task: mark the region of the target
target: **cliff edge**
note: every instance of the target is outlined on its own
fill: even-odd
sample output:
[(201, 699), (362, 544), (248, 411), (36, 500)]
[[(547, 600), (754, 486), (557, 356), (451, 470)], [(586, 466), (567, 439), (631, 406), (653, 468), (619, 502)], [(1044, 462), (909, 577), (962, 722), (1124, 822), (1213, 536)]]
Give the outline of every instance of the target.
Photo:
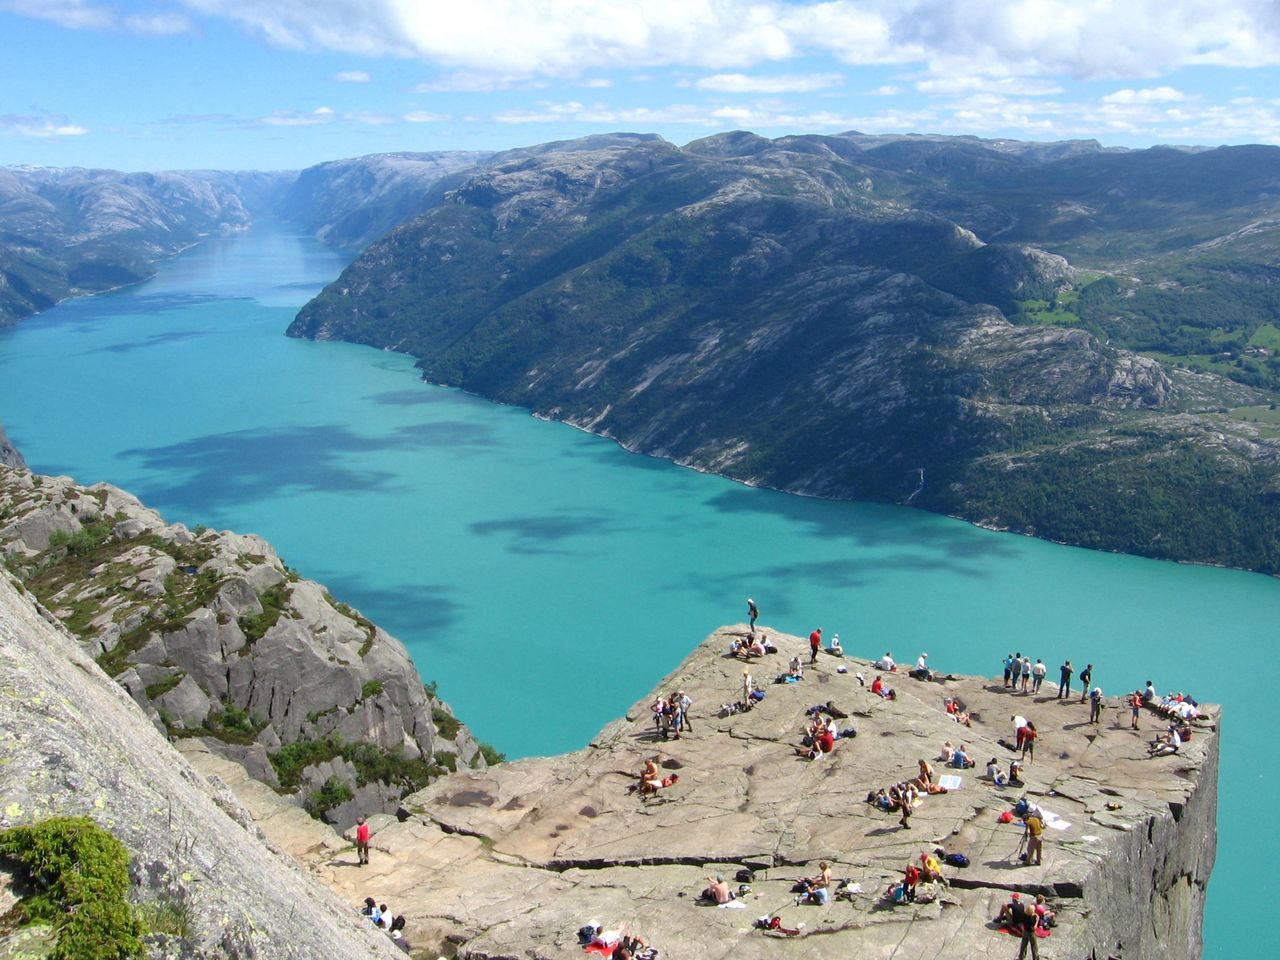
[[(1058, 924), (1040, 946), (1049, 957), (1140, 960), (1201, 955), (1203, 898), (1215, 855), (1219, 708), (1209, 706), (1180, 754), (1148, 758), (1147, 741), (1166, 725), (1151, 712), (1131, 731), (1128, 708), (1110, 700), (1096, 726), (1078, 696), (1059, 702), (1056, 687), (1032, 695), (1010, 694), (997, 682), (963, 676), (928, 683), (890, 673), (896, 701), (870, 694), (874, 670), (866, 660), (822, 654), (799, 683), (773, 684), (794, 653), (808, 659), (807, 641), (771, 632), (781, 652), (748, 664), (767, 695), (750, 713), (728, 714), (720, 705), (740, 697), (744, 663), (726, 652), (743, 627), (727, 627), (708, 637), (678, 668), (582, 751), (448, 776), (406, 800), (400, 818), (376, 817), (374, 863), (353, 871), (305, 837), (279, 839), (351, 903), (367, 888), (394, 900), (408, 916), (415, 941), (468, 960), (545, 960), (581, 956), (575, 932), (590, 919), (642, 933), (668, 957), (682, 958), (871, 957), (1012, 957), (1018, 944), (992, 921), (1012, 893), (1046, 895)], [(868, 792), (915, 776), (919, 759), (931, 759), (939, 775), (960, 776), (960, 788), (925, 798), (904, 830), (897, 817), (867, 804)], [(969, 857), (968, 868), (945, 867), (947, 885), (923, 891), (917, 903), (892, 906), (881, 895), (909, 864), (937, 848)], [(1008, 768), (1016, 714), (1032, 719), (1041, 733), (1033, 758), (1027, 758), (1023, 787), (999, 788), (979, 776), (992, 756)], [(845, 715), (836, 726), (857, 731), (821, 761), (802, 759), (795, 751), (811, 707), (829, 704)], [(1018, 858), (1021, 824), (999, 822), (1024, 794), (1050, 815), (1042, 866), (1023, 866)], [(862, 891), (823, 907), (795, 904), (795, 878), (816, 875), (821, 860)], [(679, 739), (658, 739), (648, 704), (677, 688), (693, 698), (692, 730)], [(720, 909), (695, 903), (710, 874), (733, 878), (743, 868), (755, 871), (743, 909)], [(630, 791), (645, 757), (653, 756), (679, 781), (646, 800)], [(968, 744), (978, 769), (953, 770), (934, 759), (945, 741)], [(559, 708), (590, 690), (583, 687), (563, 699), (531, 696), (530, 712)], [(755, 918), (776, 915), (795, 938), (753, 928)], [(946, 697), (961, 701), (973, 719), (967, 728), (945, 711)], [(272, 836), (269, 796), (247, 802)]]

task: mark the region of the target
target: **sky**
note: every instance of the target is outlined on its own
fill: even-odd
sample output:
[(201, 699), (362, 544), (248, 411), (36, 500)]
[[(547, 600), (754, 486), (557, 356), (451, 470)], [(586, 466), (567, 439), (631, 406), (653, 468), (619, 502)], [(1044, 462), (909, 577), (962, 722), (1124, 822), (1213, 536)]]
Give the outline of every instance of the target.
[(678, 145), (726, 130), (745, 129), (766, 136), (837, 132), (958, 134), (1031, 140), (1096, 139), (1105, 146), (1138, 148), (1159, 144), (1280, 144), (1280, 0), (512, 0), (0, 0), (0, 165), (82, 166), (121, 169), (296, 169), (327, 160), (389, 151), (496, 150), (613, 131), (657, 133)]

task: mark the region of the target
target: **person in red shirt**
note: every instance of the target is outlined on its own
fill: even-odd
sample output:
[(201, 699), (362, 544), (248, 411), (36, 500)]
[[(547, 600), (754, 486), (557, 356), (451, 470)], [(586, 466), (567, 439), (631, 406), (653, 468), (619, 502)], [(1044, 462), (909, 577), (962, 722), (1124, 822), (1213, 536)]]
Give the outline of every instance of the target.
[(359, 865), (363, 866), (369, 863), (369, 856), (370, 828), (364, 817), (360, 815), (357, 819), (355, 836)]
[(870, 692), (878, 696), (883, 696), (883, 682), (881, 677), (878, 674), (873, 681), (870, 688)]
[(817, 656), (821, 646), (822, 628), (818, 626), (811, 634), (809, 639), (811, 651), (811, 657), (810, 664), (816, 662)]

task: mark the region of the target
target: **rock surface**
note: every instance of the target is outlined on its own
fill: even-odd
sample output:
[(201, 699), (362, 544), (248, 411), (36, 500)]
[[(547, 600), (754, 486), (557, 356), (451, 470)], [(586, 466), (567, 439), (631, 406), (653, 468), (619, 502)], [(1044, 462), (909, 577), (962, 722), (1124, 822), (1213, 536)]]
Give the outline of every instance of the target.
[(22, 469), (26, 469), (26, 463), (20, 452), (13, 445), (5, 433), (2, 424), (0, 424), (0, 466)]
[[(470, 960), (548, 960), (580, 956), (575, 930), (591, 919), (641, 932), (670, 957), (728, 958), (825, 957), (1011, 957), (1018, 945), (990, 921), (1012, 892), (1047, 895), (1060, 923), (1041, 945), (1045, 956), (1137, 960), (1200, 956), (1203, 895), (1215, 855), (1218, 709), (1210, 707), (1182, 755), (1149, 760), (1145, 740), (1164, 725), (1151, 715), (1135, 733), (1117, 699), (1109, 700), (1100, 725), (1092, 726), (1079, 699), (1057, 701), (1055, 686), (1035, 695), (1009, 694), (999, 683), (970, 677), (923, 683), (894, 673), (895, 702), (872, 696), (855, 675), (875, 676), (868, 661), (823, 655), (798, 684), (772, 685), (793, 652), (807, 657), (807, 641), (778, 634), (779, 654), (749, 664), (767, 696), (751, 713), (724, 716), (718, 707), (740, 691), (743, 663), (726, 655), (728, 642), (745, 627), (717, 630), (654, 691), (684, 690), (693, 698), (692, 731), (679, 740), (657, 741), (646, 696), (579, 753), (514, 762), (445, 778), (405, 800), (402, 819), (374, 818), (374, 862), (358, 871), (340, 841), (322, 826), (282, 811), (278, 798), (250, 781), (230, 784), (265, 832), (354, 904), (368, 891), (408, 914), (411, 939)], [(961, 775), (962, 788), (924, 800), (906, 829), (865, 802), (868, 791), (914, 776), (918, 758), (934, 759), (944, 739), (969, 744), (980, 765), (994, 755), (1007, 767), (1015, 713), (1033, 719), (1042, 737), (1025, 773), (1025, 794), (1069, 826), (1047, 830), (1043, 867), (1017, 864), (1021, 828), (996, 820), (1024, 793), (933, 762), (938, 773)], [(909, 863), (936, 846), (970, 857), (968, 869), (945, 868), (949, 883), (913, 905), (890, 907), (879, 896)], [(837, 725), (857, 730), (822, 761), (802, 760), (795, 752), (808, 707), (829, 702), (849, 715)], [(825, 858), (838, 876), (860, 883), (863, 894), (822, 907), (795, 905), (791, 887), (796, 877), (815, 874)], [(698, 906), (694, 901), (710, 873), (733, 876), (742, 867), (756, 870), (745, 911)], [(646, 801), (628, 791), (644, 757), (655, 755), (680, 781)], [(802, 933), (792, 941), (751, 928), (753, 919), (769, 913)], [(959, 698), (976, 717), (968, 730), (952, 722), (943, 705), (946, 697)], [(207, 755), (197, 766), (221, 777), (224, 762)]]
[[(88, 815), (121, 839), (131, 855), (132, 898), (144, 904), (181, 905), (187, 918), (187, 935), (152, 942), (149, 957), (317, 960), (321, 958), (370, 958), (402, 956), (389, 941), (293, 862), (266, 845), (232, 794), (197, 775), (154, 728), (142, 712), (34, 602), (0, 572), (0, 767), (4, 772), (0, 828), (30, 824), (54, 815)], [(45, 957), (51, 945), (35, 930), (5, 944), (19, 956)], [(0, 863), (0, 905), (9, 908), (13, 878)]]
[[(294, 791), (293, 798), (344, 827), (354, 821), (358, 809), (394, 811), (403, 793), (451, 770), (485, 763), (476, 741), (424, 684), (402, 643), (285, 565), (267, 542), (256, 536), (172, 526), (128, 494), (104, 484), (85, 488), (64, 477), (46, 477), (0, 467), (0, 554), (46, 607), (77, 636), (84, 650), (118, 680), (159, 729), (176, 738), (198, 737), (269, 785)], [(293, 749), (287, 784), (279, 780), (281, 749)], [(333, 778), (342, 789), (317, 794)]]

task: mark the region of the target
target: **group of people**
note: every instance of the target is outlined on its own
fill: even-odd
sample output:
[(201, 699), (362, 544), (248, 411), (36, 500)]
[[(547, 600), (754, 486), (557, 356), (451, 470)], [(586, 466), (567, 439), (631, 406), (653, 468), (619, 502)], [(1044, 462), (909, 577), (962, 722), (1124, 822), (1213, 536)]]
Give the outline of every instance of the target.
[(409, 953), (411, 948), (403, 932), (406, 922), (403, 915), (393, 917), (386, 903), (378, 904), (373, 897), (366, 897), (361, 911), (362, 915), (366, 917), (377, 927), (387, 933), (398, 949), (405, 953)]
[(693, 732), (689, 716), (689, 710), (692, 705), (692, 701), (683, 690), (677, 690), (664, 697), (659, 696), (651, 706), (657, 735), (664, 741), (669, 739), (674, 734), (674, 739), (680, 739), (682, 732)]
[(948, 792), (946, 788), (937, 783), (935, 770), (929, 762), (923, 758), (918, 760), (918, 771), (915, 777), (869, 792), (866, 799), (869, 804), (890, 813), (896, 812), (900, 814), (900, 826), (905, 829), (910, 829), (910, 818), (921, 796), (929, 794), (944, 794)]
[[(1013, 691), (1031, 694), (1039, 692), (1049, 668), (1038, 657), (1033, 663), (1030, 657), (1017, 652), (1007, 654), (1002, 663), (1003, 669), (1004, 687)], [(1060, 682), (1056, 699), (1069, 699), (1071, 695), (1071, 684), (1076, 671), (1068, 658), (1059, 668)], [(1080, 702), (1084, 702), (1090, 695), (1093, 678), (1093, 666), (1090, 662), (1080, 673), (1081, 691)]]
[(637, 790), (642, 797), (655, 795), (660, 790), (674, 785), (679, 782), (679, 774), (671, 773), (664, 776), (659, 765), (657, 756), (653, 756), (646, 759), (642, 769), (637, 778), (637, 783), (633, 785), (632, 789)]
[(916, 902), (918, 895), (918, 887), (922, 884), (936, 884), (945, 885), (946, 881), (942, 871), (941, 848), (932, 852), (926, 851), (920, 854), (918, 864), (908, 862), (901, 880), (890, 884), (883, 895), (887, 901), (894, 904)]
[(1034, 904), (1025, 902), (1020, 893), (1014, 891), (1008, 901), (1001, 908), (995, 920), (997, 924), (1011, 931), (1021, 938), (1019, 960), (1024, 960), (1028, 949), (1035, 960), (1039, 958), (1037, 939), (1042, 935), (1039, 931), (1046, 931), (1055, 925), (1055, 916), (1048, 907), (1046, 897), (1042, 894), (1036, 896)]
[(615, 960), (656, 960), (659, 952), (639, 935), (629, 933), (625, 925), (615, 929), (604, 929), (598, 922), (593, 920), (578, 930), (578, 939), (585, 952), (594, 953)]
[(950, 740), (945, 740), (940, 751), (939, 759), (948, 766), (958, 769), (967, 769), (976, 767), (977, 761), (970, 756), (968, 748), (964, 743), (955, 746)]

